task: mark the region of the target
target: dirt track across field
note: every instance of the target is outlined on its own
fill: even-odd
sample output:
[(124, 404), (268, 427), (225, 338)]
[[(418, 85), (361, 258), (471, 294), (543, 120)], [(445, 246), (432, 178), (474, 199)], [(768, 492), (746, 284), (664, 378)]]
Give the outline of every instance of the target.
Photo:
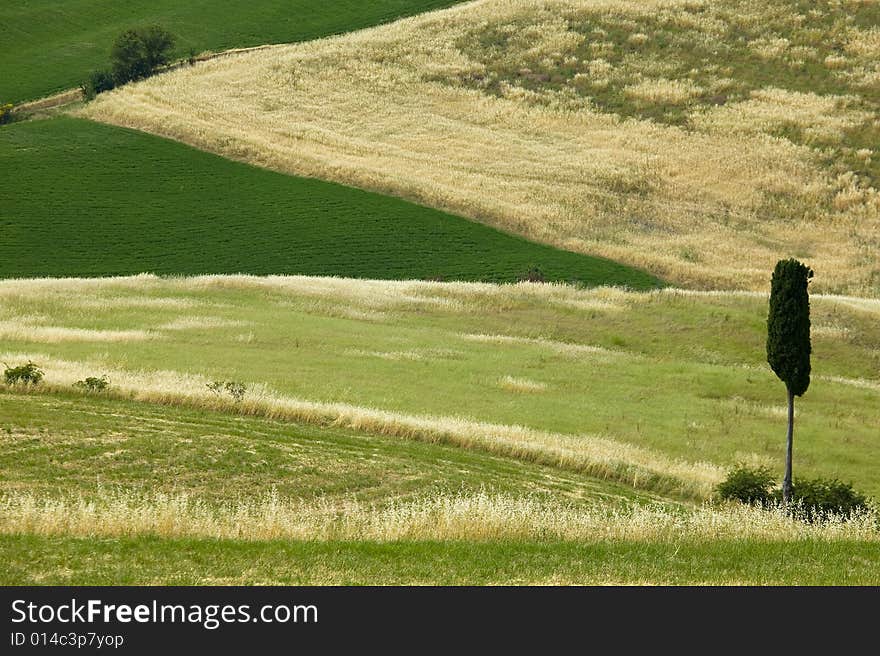
[[(39, 112), (60, 108), (83, 100), (83, 91), (79, 88), (73, 88), (35, 100), (26, 102), (16, 106), (12, 111), (19, 119), (27, 118)], [(182, 59), (167, 66), (157, 71), (163, 73), (188, 65), (206, 61), (232, 55), (276, 47), (272, 45), (262, 45), (245, 48), (236, 48), (218, 52), (206, 52), (189, 59)]]

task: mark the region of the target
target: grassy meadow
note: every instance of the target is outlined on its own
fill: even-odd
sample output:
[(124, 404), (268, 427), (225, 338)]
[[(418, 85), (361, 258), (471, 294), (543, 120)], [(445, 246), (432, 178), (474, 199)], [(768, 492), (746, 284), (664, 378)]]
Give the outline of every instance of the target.
[(146, 272), (182, 275), (224, 273), (330, 275), (371, 278), (515, 281), (537, 266), (548, 280), (564, 280), (591, 285), (614, 284), (643, 289), (660, 285), (657, 279), (641, 271), (606, 260), (568, 252), (522, 239), (453, 215), (394, 198), (321, 181), (288, 176), (238, 163), (154, 136), (67, 117), (10, 124), (0, 131), (0, 168), (16, 173), (0, 179), (0, 277), (81, 276), (131, 275)]
[[(2, 583), (87, 583), (643, 583), (878, 583), (876, 517), (809, 526), (778, 513), (709, 504), (713, 487), (735, 461), (765, 464), (780, 473), (784, 443), (784, 389), (762, 362), (764, 297), (752, 293), (632, 292), (611, 288), (584, 290), (562, 285), (399, 282), (324, 278), (220, 276), (168, 277), (0, 281), (0, 360), (16, 365), (33, 358), (47, 374), (37, 388), (0, 388), (0, 542)], [(877, 300), (813, 296), (814, 381), (798, 408), (795, 473), (841, 477), (875, 496), (880, 492), (874, 470), (880, 446)], [(241, 380), (248, 388), (241, 401), (207, 388), (211, 380)], [(72, 386), (77, 379), (107, 375), (110, 390), (87, 394)]]
[(532, 494), (539, 498), (559, 497), (580, 504), (617, 504), (658, 498), (626, 486), (476, 451), (324, 426), (242, 416), (200, 408), (176, 408), (98, 395), (63, 394), (41, 395), (6, 393), (0, 395), (0, 437), (5, 445), (0, 461), (5, 494), (26, 494), (38, 498), (54, 495), (66, 499), (97, 496), (99, 490), (118, 501), (146, 496), (154, 500), (163, 495), (170, 515), (187, 515), (176, 502), (182, 494), (194, 502), (217, 506), (253, 503), (257, 508), (274, 495), (280, 509), (284, 501), (320, 502), (330, 508), (354, 504), (384, 507), (433, 492), (440, 495), (473, 494), (488, 490), (500, 494)]
[(481, 0), (326, 40), (277, 47), (206, 62), (103, 95), (83, 111), (87, 117), (168, 136), (211, 151), (289, 173), (313, 176), (412, 199), (570, 250), (610, 257), (688, 287), (764, 290), (766, 274), (781, 254), (804, 258), (823, 275), (815, 291), (873, 296), (880, 294), (880, 196), (877, 191), (878, 83), (878, 10), (875, 2), (720, 1)]
[[(45, 366), (47, 384), (64, 387), (85, 376), (107, 374), (121, 394), (153, 401), (228, 409), (230, 399), (216, 398), (204, 385), (213, 380), (238, 380), (252, 388), (239, 407), (241, 412), (439, 440), (563, 466), (687, 496), (704, 498), (726, 467), (738, 461), (782, 465), (785, 425), (785, 389), (764, 363), (765, 297), (749, 293), (627, 292), (610, 287), (587, 291), (559, 285), (358, 281), (341, 279), (222, 276), (170, 279), (142, 276), (124, 279), (7, 281), (0, 283), (0, 333), (4, 346), (3, 362), (20, 363), (29, 358)], [(880, 360), (877, 300), (813, 296), (813, 385), (798, 406), (797, 471), (846, 478), (876, 496), (880, 491), (874, 471), (880, 445)]]
[(877, 585), (880, 580), (876, 556), (877, 544), (857, 541), (824, 541), (774, 542), (719, 540), (697, 543), (651, 543), (637, 540), (592, 543), (403, 541), (394, 543), (201, 540), (147, 537), (112, 539), (18, 536), (0, 536), (3, 581), (12, 584), (77, 585), (133, 585), (156, 584), (191, 585), (354, 585), (384, 583), (391, 585), (437, 584), (456, 585), (624, 585), (628, 584), (711, 585)]
[(4, 64), (4, 74), (0, 80), (0, 103), (26, 101), (78, 86), (93, 69), (106, 67), (112, 42), (121, 32), (132, 27), (158, 23), (170, 30), (177, 39), (174, 56), (187, 57), (190, 52), (217, 51), (231, 48), (310, 40), (390, 21), (405, 16), (454, 4), (454, 0), (334, 0), (331, 12), (325, 4), (307, 0), (260, 0), (244, 3), (224, 3), (221, 9), (209, 0), (178, 2), (171, 0), (108, 2), (97, 0), (5, 0), (0, 7), (0, 55)]

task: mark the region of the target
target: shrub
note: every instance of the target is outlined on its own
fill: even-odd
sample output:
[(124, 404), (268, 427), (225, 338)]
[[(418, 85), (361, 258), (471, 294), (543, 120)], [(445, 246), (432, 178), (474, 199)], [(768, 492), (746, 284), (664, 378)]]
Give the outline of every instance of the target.
[(174, 37), (166, 30), (158, 26), (127, 30), (120, 35), (113, 44), (111, 55), (114, 82), (118, 85), (124, 84), (130, 81), (145, 78), (152, 74), (157, 67), (167, 64), (169, 54), (174, 42)]
[(94, 377), (88, 377), (83, 380), (78, 381), (74, 383), (74, 387), (90, 392), (99, 392), (106, 391), (109, 387), (109, 379), (105, 376), (101, 376), (100, 378)]
[[(792, 491), (792, 513), (808, 522), (820, 521), (831, 516), (850, 517), (869, 508), (869, 501), (866, 496), (854, 490), (851, 483), (844, 483), (837, 479), (816, 478), (818, 479), (801, 479), (794, 481)], [(781, 491), (776, 491), (773, 498), (780, 503), (782, 499)]]
[(772, 495), (771, 490), (775, 482), (774, 477), (768, 468), (764, 467), (754, 468), (741, 464), (729, 472), (725, 480), (717, 486), (716, 490), (719, 497), (725, 500), (733, 500), (752, 505), (768, 506), (771, 501)]
[(247, 391), (246, 385), (242, 383), (234, 381), (228, 381), (225, 386), (226, 391), (230, 394), (234, 401), (239, 402), (243, 399)]
[(235, 402), (240, 402), (245, 396), (247, 391), (247, 387), (244, 383), (236, 381), (214, 381), (205, 385), (213, 393), (218, 396), (222, 396), (224, 392), (230, 395)]
[(3, 104), (0, 104), (0, 125), (9, 123), (12, 119), (12, 111), (15, 106), (11, 103), (7, 103)]
[(86, 100), (91, 100), (98, 94), (113, 89), (115, 85), (113, 74), (107, 70), (98, 70), (92, 72), (87, 80), (80, 87)]
[[(847, 518), (869, 509), (870, 503), (867, 497), (854, 490), (851, 484), (829, 479), (819, 478), (815, 479), (799, 479), (793, 483), (791, 502), (788, 506), (788, 510), (794, 517), (811, 523), (835, 516)], [(784, 506), (782, 490), (775, 487), (775, 480), (770, 470), (764, 467), (752, 468), (745, 465), (739, 465), (730, 471), (724, 481), (715, 488), (720, 499), (736, 501), (765, 508), (778, 508)]]
[(16, 385), (20, 383), (26, 385), (38, 385), (43, 378), (44, 372), (34, 363), (29, 360), (27, 364), (16, 367), (11, 367), (7, 364), (4, 373), (5, 384), (9, 385)]
[(545, 277), (542, 271), (536, 266), (531, 266), (524, 276), (520, 276), (519, 280), (522, 282), (528, 282), (545, 283)]

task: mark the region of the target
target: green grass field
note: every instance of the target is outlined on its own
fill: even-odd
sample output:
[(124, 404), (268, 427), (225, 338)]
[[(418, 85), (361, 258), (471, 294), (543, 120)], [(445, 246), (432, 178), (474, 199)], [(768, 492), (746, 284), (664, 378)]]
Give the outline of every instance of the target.
[(244, 3), (225, 3), (221, 8), (209, 0), (197, 0), (181, 3), (173, 0), (115, 3), (98, 0), (7, 0), (0, 5), (0, 56), (4, 72), (0, 82), (0, 103), (30, 100), (79, 85), (92, 69), (107, 67), (112, 43), (122, 31), (139, 25), (160, 24), (177, 37), (174, 56), (187, 56), (191, 49), (197, 52), (315, 39), (391, 21), (397, 18), (455, 4), (455, 0), (335, 0), (329, 12), (326, 4), (312, 0), (260, 0)]
[(549, 280), (568, 280), (588, 284), (616, 284), (641, 289), (657, 286), (659, 281), (646, 273), (603, 259), (584, 256), (529, 242), (462, 218), (393, 198), (315, 180), (286, 176), (234, 162), (146, 134), (65, 117), (13, 124), (0, 130), (0, 168), (14, 173), (0, 178), (0, 277), (81, 276), (125, 275), (146, 272), (182, 275), (208, 273), (300, 274), (402, 279), (516, 280), (537, 265)]
[(347, 501), (380, 504), (430, 492), (474, 492), (483, 489), (501, 493), (528, 493), (557, 496), (581, 503), (622, 503), (653, 498), (625, 486), (484, 453), (346, 430), (245, 417), (197, 409), (173, 408), (93, 396), (69, 395), (36, 396), (0, 394), (0, 439), (5, 445), (0, 460), (4, 492), (25, 492), (41, 495), (94, 495), (99, 485), (123, 493), (183, 491), (215, 505), (231, 499), (258, 498), (273, 489), (285, 499)]
[(202, 540), (45, 538), (29, 536), (0, 536), (0, 553), (5, 584), (82, 585), (141, 585), (145, 584), (210, 585), (284, 584), (288, 585), (439, 584), (451, 585), (594, 584), (632, 584), (873, 585), (880, 583), (876, 544), (853, 542), (810, 542), (791, 543), (718, 541), (706, 543), (655, 544), (640, 542), (611, 542), (595, 544), (541, 543), (400, 542), (387, 544), (339, 542), (249, 542)]
[[(0, 392), (0, 583), (106, 583), (247, 584), (553, 583), (878, 584), (877, 526), (842, 530), (813, 527), (763, 512), (702, 505), (725, 468), (740, 460), (782, 470), (785, 425), (783, 388), (763, 362), (764, 299), (760, 295), (575, 289), (566, 286), (372, 281), (319, 278), (206, 277), (165, 279), (141, 276), (132, 279), (0, 281), (0, 359), (15, 365), (32, 358), (46, 370), (41, 392), (6, 386)], [(813, 296), (814, 378), (798, 407), (794, 475), (838, 476), (877, 497), (876, 463), (880, 453), (877, 301)], [(239, 380), (249, 386), (243, 401), (215, 397), (204, 385), (210, 380)], [(112, 388), (107, 393), (83, 394), (70, 385), (77, 378), (107, 374)]]
[[(767, 296), (748, 292), (698, 292), (670, 289), (646, 271), (537, 244), (453, 215), (388, 196), (249, 166), (151, 135), (63, 115), (46, 115), (0, 127), (0, 364), (38, 363), (46, 377), (36, 388), (0, 383), (0, 585), (723, 584), (880, 585), (880, 509), (846, 522), (806, 524), (785, 514), (719, 502), (712, 491), (736, 463), (768, 467), (781, 478), (786, 428), (785, 388), (765, 363)], [(563, 26), (585, 37), (574, 50), (548, 56), (520, 26), (478, 26), (455, 46), (486, 64), (486, 76), (434, 79), (502, 95), (510, 84), (547, 97), (573, 89), (605, 112), (691, 130), (695, 115), (750, 105), (753, 90), (777, 84), (792, 91), (847, 95), (832, 110), (767, 127), (768, 135), (816, 150), (817, 159), (874, 183), (876, 122), (836, 123), (854, 110), (875, 114), (876, 7), (866, 2), (819, 12), (793, 0), (760, 7), (735, 0), (688, 15), (620, 14), (620, 7)], [(455, 4), (455, 0), (303, 0), (214, 3), (7, 0), (0, 9), (0, 102), (22, 102), (77, 86), (92, 69), (107, 67), (112, 40), (126, 28), (156, 23), (177, 36), (174, 55), (316, 39)], [(880, 299), (812, 295), (812, 386), (797, 403), (793, 473), (841, 479), (880, 500)], [(677, 105), (635, 84), (656, 79), (666, 94), (682, 79), (695, 90)], [(88, 376), (107, 376), (109, 390), (88, 393), (74, 383)], [(536, 267), (554, 284), (514, 283)], [(226, 381), (243, 384), (241, 399), (211, 386)], [(800, 125), (808, 120), (828, 123), (820, 140)], [(710, 35), (720, 23), (731, 27), (723, 40)]]
[[(785, 389), (765, 364), (766, 298), (751, 294), (628, 293), (604, 289), (592, 291), (545, 285), (509, 286), (312, 279), (216, 278), (186, 280), (141, 278), (113, 281), (3, 282), (0, 286), (0, 328), (8, 363), (41, 358), (52, 376), (51, 360), (71, 362), (88, 375), (158, 371), (175, 372), (158, 386), (171, 392), (203, 388), (198, 379), (237, 379), (283, 397), (385, 411), (393, 415), (446, 417), (574, 435), (597, 435), (691, 462), (706, 461), (725, 468), (741, 460), (766, 463), (781, 473), (785, 432)], [(877, 301), (813, 296), (813, 384), (798, 406), (795, 470), (801, 474), (836, 476), (880, 497), (875, 465), (880, 455), (880, 349)]]
[[(621, 536), (586, 535), (580, 540), (537, 535), (506, 535), (519, 526), (502, 512), (489, 510), (488, 519), (497, 523), (499, 535), (438, 540), (414, 536), (377, 539), (328, 539), (317, 533), (291, 540), (253, 536), (253, 523), (234, 514), (237, 537), (199, 536), (205, 530), (193, 508), (198, 502), (221, 516), (235, 513), (240, 502), (265, 496), (268, 489), (282, 502), (316, 500), (338, 514), (357, 502), (375, 513), (394, 504), (451, 493), (522, 496), (546, 500), (548, 512), (563, 500), (574, 508), (601, 508), (607, 513), (648, 504), (687, 514), (688, 510), (660, 497), (635, 493), (631, 488), (554, 468), (440, 444), (426, 444), (326, 426), (319, 427), (198, 409), (163, 406), (104, 396), (63, 393), (28, 394), (0, 391), (0, 444), (0, 583), (7, 585), (200, 585), (525, 584), (877, 584), (880, 580), (876, 538), (768, 536), (765, 531), (748, 539), (727, 535), (723, 526), (713, 523), (707, 531), (655, 536), (637, 523)], [(32, 511), (25, 531), (14, 502), (24, 495), (50, 500), (79, 499), (87, 506), (86, 520), (64, 511), (41, 515)], [(148, 525), (156, 495), (188, 494), (188, 501)], [(284, 524), (283, 507), (256, 517), (261, 524)], [(108, 497), (135, 499), (132, 506), (101, 512)], [(441, 514), (449, 525), (456, 518)]]

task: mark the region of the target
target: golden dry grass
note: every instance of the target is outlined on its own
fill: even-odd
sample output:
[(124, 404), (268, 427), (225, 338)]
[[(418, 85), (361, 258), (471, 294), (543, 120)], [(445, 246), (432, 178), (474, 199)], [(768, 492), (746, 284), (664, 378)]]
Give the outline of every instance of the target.
[[(625, 27), (654, 17), (686, 33), (694, 43), (710, 44), (731, 27), (757, 30), (778, 6), (696, 0), (483, 0), (360, 32), (304, 44), (268, 48), (184, 68), (104, 95), (84, 110), (87, 117), (168, 136), (221, 154), (290, 173), (318, 177), (407, 197), (571, 250), (598, 254), (643, 267), (682, 285), (704, 288), (764, 289), (776, 259), (793, 255), (806, 258), (817, 271), (816, 290), (876, 296), (880, 273), (880, 196), (857, 172), (826, 167), (810, 143), (839, 145), (846, 130), (871, 125), (878, 117), (852, 107), (853, 97), (796, 93), (770, 87), (757, 90), (748, 100), (691, 112), (691, 129), (604, 113), (575, 89), (582, 84), (595, 90), (624, 80), (634, 102), (679, 103), (703, 91), (691, 81), (670, 78), (671, 63), (654, 58), (640, 59), (636, 68), (616, 67), (608, 61), (617, 46), (598, 31), (587, 38), (569, 27), (601, 18)], [(581, 67), (570, 88), (541, 90), (503, 80), (494, 94), (479, 87), (491, 77), (486, 61), (499, 59), (514, 71), (528, 61), (547, 67)], [(833, 73), (843, 81), (868, 85), (877, 73), (876, 31), (851, 27), (841, 34), (847, 45)], [(814, 56), (808, 46), (791, 46), (770, 35), (753, 46), (762, 58), (785, 58), (795, 67)], [(805, 132), (806, 143), (797, 143), (774, 134), (781, 124)], [(504, 32), (507, 46), (500, 55), (480, 38)], [(717, 64), (710, 91), (722, 93), (731, 83)], [(636, 47), (651, 42), (651, 34), (634, 32)], [(527, 67), (519, 69), (523, 81), (536, 79)], [(590, 59), (580, 61), (573, 53), (586, 47)]]
[(658, 79), (644, 80), (636, 84), (626, 87), (625, 93), (630, 97), (637, 100), (643, 100), (654, 103), (679, 104), (701, 94), (703, 90), (689, 80), (672, 80), (662, 78)]
[(661, 505), (638, 505), (625, 508), (579, 507), (551, 502), (535, 497), (477, 493), (432, 495), (376, 507), (351, 502), (335, 505), (325, 501), (303, 502), (284, 500), (271, 493), (262, 499), (233, 501), (213, 506), (185, 494), (140, 494), (103, 489), (90, 498), (49, 498), (17, 493), (0, 498), (0, 533), (52, 536), (120, 537), (151, 535), (166, 538), (187, 537), (256, 540), (290, 539), (299, 540), (366, 540), (382, 542), (401, 540), (521, 540), (538, 539), (592, 542), (619, 540), (661, 542), (731, 540), (755, 540), (790, 541), (806, 539), (880, 541), (876, 515), (873, 511), (845, 520), (839, 518), (816, 524), (803, 523), (779, 511), (763, 511), (740, 505), (722, 507), (702, 506), (688, 511)]
[(169, 322), (158, 326), (157, 329), (167, 331), (192, 330), (203, 330), (234, 327), (243, 327), (249, 325), (245, 321), (229, 320), (217, 317), (207, 316), (184, 316)]
[(463, 340), (494, 344), (524, 344), (542, 347), (550, 350), (558, 354), (570, 357), (586, 357), (617, 356), (636, 357), (621, 351), (616, 351), (597, 346), (570, 343), (542, 338), (529, 338), (504, 335), (470, 334), (461, 334)]
[(138, 276), (98, 278), (64, 278), (16, 279), (0, 281), (0, 302), (44, 300), (60, 307), (93, 309), (144, 307), (183, 309), (204, 305), (203, 301), (160, 296), (133, 296), (132, 291), (141, 294), (164, 291), (196, 292), (218, 290), (246, 290), (270, 292), (313, 301), (312, 309), (338, 312), (344, 310), (360, 318), (382, 318), (383, 312), (404, 309), (442, 310), (483, 313), (486, 307), (502, 309), (516, 303), (527, 302), (545, 303), (550, 307), (606, 312), (622, 310), (630, 303), (646, 297), (613, 287), (582, 289), (563, 284), (521, 283), (500, 285), (488, 283), (373, 280), (350, 278), (297, 276), (208, 275), (165, 279), (148, 274)]
[(843, 96), (821, 96), (814, 93), (802, 93), (773, 88), (751, 92), (749, 100), (716, 107), (695, 115), (693, 121), (697, 128), (712, 133), (767, 134), (790, 127), (802, 130), (807, 141), (819, 144), (840, 142), (845, 138), (846, 130), (854, 128), (872, 119), (868, 113), (850, 108), (856, 98)]
[[(484, 314), (487, 308), (497, 312), (521, 303), (544, 305), (553, 310), (570, 308), (592, 312), (619, 313), (634, 305), (654, 302), (668, 296), (703, 298), (737, 297), (767, 299), (769, 291), (717, 290), (696, 290), (671, 287), (649, 292), (633, 292), (614, 287), (581, 288), (559, 283), (534, 283), (494, 284), (490, 283), (374, 280), (354, 278), (297, 276), (209, 275), (165, 279), (149, 273), (133, 276), (94, 278), (42, 278), (0, 280), (0, 303), (14, 303), (20, 300), (45, 301), (61, 308), (102, 310), (147, 307), (185, 310), (212, 306), (200, 299), (146, 295), (159, 292), (193, 292), (217, 290), (265, 291), (314, 301), (310, 309), (332, 311), (345, 309), (361, 318), (380, 318), (395, 310), (447, 310), (451, 312)], [(531, 343), (571, 353), (625, 355), (621, 352), (593, 346), (506, 335), (462, 334), (463, 339), (485, 342), (512, 343)], [(811, 304), (828, 309), (841, 308), (870, 316), (880, 317), (880, 299), (810, 292)], [(22, 330), (42, 317), (11, 316), (6, 319), (12, 327)], [(204, 316), (198, 327), (226, 327), (244, 324)], [(173, 327), (183, 327), (190, 323), (188, 312)]]
[(43, 325), (17, 317), (13, 320), (7, 321), (0, 321), (0, 339), (47, 343), (76, 342), (117, 342), (151, 340), (162, 337), (152, 331), (136, 330), (99, 330), (74, 328), (59, 326)]
[(516, 377), (509, 375), (504, 375), (498, 382), (499, 387), (507, 391), (518, 393), (540, 393), (547, 390), (547, 384), (542, 382), (522, 377)]

